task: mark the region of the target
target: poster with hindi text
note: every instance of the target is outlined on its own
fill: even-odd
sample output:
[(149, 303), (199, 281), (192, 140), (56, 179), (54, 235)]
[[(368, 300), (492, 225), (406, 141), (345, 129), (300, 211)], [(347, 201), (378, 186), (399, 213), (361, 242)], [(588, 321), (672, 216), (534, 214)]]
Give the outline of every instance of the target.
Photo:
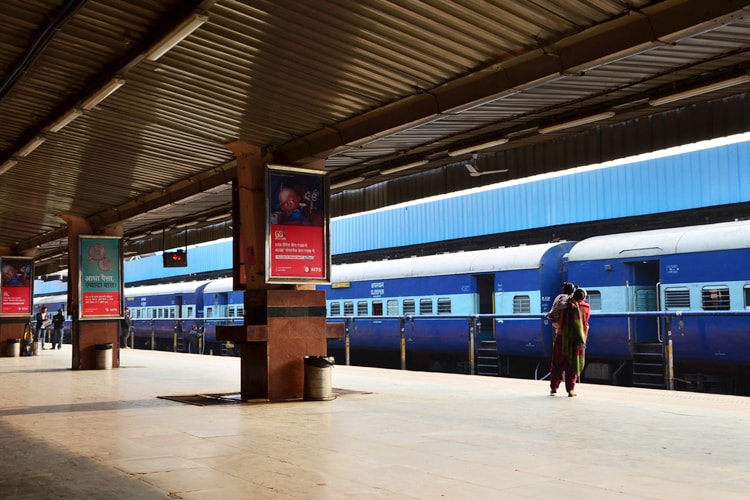
[(122, 316), (123, 306), (123, 276), (122, 253), (122, 240), (118, 237), (99, 237), (81, 236), (79, 240), (80, 278), (79, 284), (80, 294), (80, 319), (98, 319), (117, 318)]
[(269, 165), (267, 171), (266, 196), (267, 200), (266, 221), (266, 283), (328, 283), (330, 278), (329, 219), (328, 206), (329, 192), (328, 179), (323, 171), (304, 169), (294, 167)]
[(9, 257), (0, 257), (0, 266), (2, 270), (2, 278), (0, 282), (0, 316), (24, 316), (28, 317), (32, 314), (33, 300), (33, 258), (25, 257)]

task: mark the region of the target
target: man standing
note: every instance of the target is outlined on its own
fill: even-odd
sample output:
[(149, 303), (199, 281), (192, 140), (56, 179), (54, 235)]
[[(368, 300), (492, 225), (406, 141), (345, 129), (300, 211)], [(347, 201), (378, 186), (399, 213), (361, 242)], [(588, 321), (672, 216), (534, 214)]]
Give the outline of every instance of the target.
[(55, 350), (55, 346), (57, 346), (57, 349), (61, 349), (61, 345), (63, 342), (64, 327), (65, 315), (61, 307), (53, 317), (52, 320), (53, 335), (52, 333), (52, 345), (51, 349)]
[(124, 310), (124, 315), (121, 321), (120, 344), (120, 348), (125, 349), (129, 349), (128, 343), (129, 343), (132, 331), (132, 320), (130, 314), (130, 309), (126, 306)]

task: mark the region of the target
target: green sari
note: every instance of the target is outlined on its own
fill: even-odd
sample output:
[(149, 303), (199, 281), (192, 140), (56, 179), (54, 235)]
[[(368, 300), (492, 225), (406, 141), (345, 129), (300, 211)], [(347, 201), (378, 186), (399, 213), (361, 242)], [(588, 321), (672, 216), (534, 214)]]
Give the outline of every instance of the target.
[(569, 366), (579, 377), (582, 372), (585, 364), (585, 347), (587, 334), (586, 327), (586, 322), (589, 311), (589, 305), (582, 300), (580, 304), (570, 300), (564, 316), (564, 321), (561, 329), (562, 339), (562, 347), (568, 361)]

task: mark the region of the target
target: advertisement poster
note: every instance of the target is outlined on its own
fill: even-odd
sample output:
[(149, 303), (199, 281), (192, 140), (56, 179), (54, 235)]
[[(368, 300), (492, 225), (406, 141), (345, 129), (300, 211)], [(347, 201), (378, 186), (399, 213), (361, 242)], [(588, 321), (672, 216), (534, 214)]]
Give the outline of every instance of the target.
[(328, 232), (329, 218), (327, 208), (328, 192), (327, 178), (324, 171), (309, 170), (290, 167), (269, 165), (267, 172), (267, 264), (266, 282), (304, 283), (328, 283), (330, 276), (329, 236)]
[(118, 317), (122, 316), (123, 285), (122, 274), (122, 246), (121, 239), (116, 237), (94, 237), (82, 236), (79, 241), (80, 247), (80, 319), (94, 319)]
[(1, 296), (0, 309), (0, 315), (7, 316), (30, 316), (32, 312), (33, 282), (33, 259), (25, 257), (2, 257), (0, 260), (0, 265), (2, 269), (2, 278), (0, 284), (0, 292)]

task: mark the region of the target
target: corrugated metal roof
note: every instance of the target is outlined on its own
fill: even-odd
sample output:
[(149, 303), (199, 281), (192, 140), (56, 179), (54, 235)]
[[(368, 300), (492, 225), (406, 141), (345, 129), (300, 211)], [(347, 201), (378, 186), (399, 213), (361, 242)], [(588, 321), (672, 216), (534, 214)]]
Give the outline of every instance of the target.
[[(684, 103), (655, 108), (647, 105), (647, 98), (745, 73), (749, 68), (748, 0), (705, 2), (697, 0), (589, 0), (583, 3), (554, 0), (483, 2), (384, 0), (298, 2), (290, 0), (66, 0), (4, 0), (0, 16), (0, 162), (11, 168), (0, 175), (0, 246), (13, 253), (36, 250), (39, 258), (66, 251), (66, 229), (61, 214), (87, 219), (96, 229), (121, 224), (130, 236), (156, 230), (151, 248), (159, 248), (162, 227), (175, 240), (186, 230), (184, 224), (198, 222), (188, 230), (192, 240), (216, 236), (207, 218), (228, 213), (234, 160), (225, 143), (242, 141), (272, 150), (276, 163), (325, 166), (334, 184), (362, 177), (347, 194), (335, 194), (332, 206), (339, 213), (392, 203), (393, 195), (377, 191), (384, 181), (421, 171), (438, 172), (414, 194), (425, 195), (461, 187), (468, 181), (457, 174), (468, 155), (450, 157), (448, 151), (507, 136), (509, 143), (483, 151), (478, 166), (491, 165), (494, 155), (515, 151), (525, 157), (536, 145), (586, 130), (590, 125), (542, 136), (538, 128), (614, 108), (617, 115), (598, 124), (629, 123)], [(196, 15), (207, 15), (207, 22), (156, 61), (143, 57), (165, 34)], [(49, 128), (114, 79), (125, 85), (57, 131)], [(430, 161), (422, 167), (386, 175), (380, 173), (418, 158)], [(748, 91), (746, 83), (696, 99), (715, 99)], [(536, 168), (521, 161), (509, 175), (523, 177)], [(45, 141), (25, 157), (18, 152), (41, 136)], [(698, 124), (700, 136), (716, 132), (709, 125)], [(128, 243), (128, 248), (142, 250), (148, 245)]]

